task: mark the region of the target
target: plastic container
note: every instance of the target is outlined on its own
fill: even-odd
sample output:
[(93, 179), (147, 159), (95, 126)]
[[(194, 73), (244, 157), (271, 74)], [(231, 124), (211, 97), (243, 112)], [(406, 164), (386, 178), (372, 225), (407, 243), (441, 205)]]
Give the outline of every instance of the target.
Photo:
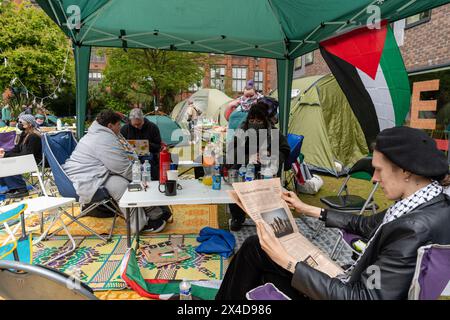
[(135, 183), (141, 183), (141, 165), (139, 161), (134, 161), (132, 168), (132, 182)]
[(151, 180), (151, 165), (148, 160), (145, 160), (143, 166), (142, 179), (142, 183), (143, 181), (144, 185), (149, 185), (149, 184)]
[(191, 288), (191, 284), (187, 280), (183, 279), (179, 286), (180, 300), (192, 300)]
[(238, 174), (239, 182), (243, 182), (245, 181), (246, 171), (246, 167), (245, 165), (241, 165), (240, 170), (239, 168)]
[(220, 190), (221, 188), (221, 181), (220, 166), (218, 165), (217, 164), (214, 168), (213, 172), (212, 181), (212, 189), (215, 190)]
[(245, 181), (251, 181), (255, 179), (255, 168), (254, 164), (250, 163), (247, 166), (246, 170)]

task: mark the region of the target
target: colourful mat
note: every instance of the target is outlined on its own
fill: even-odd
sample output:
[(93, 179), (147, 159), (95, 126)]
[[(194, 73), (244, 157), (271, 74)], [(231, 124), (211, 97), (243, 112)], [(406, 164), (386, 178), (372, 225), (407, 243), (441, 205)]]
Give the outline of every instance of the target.
[[(95, 291), (122, 290), (127, 287), (120, 276), (120, 264), (126, 250), (126, 236), (117, 235), (113, 237), (112, 241), (106, 244), (97, 238), (89, 237), (76, 237), (78, 247), (75, 252), (48, 265), (49, 266), (74, 276), (88, 285)], [(222, 279), (227, 267), (228, 261), (218, 255), (205, 255), (195, 253), (195, 247), (199, 245), (196, 240), (197, 235), (154, 235), (141, 237), (141, 246), (150, 245), (156, 245), (170, 240), (175, 241), (181, 241), (191, 258), (180, 263), (167, 266), (157, 269), (154, 264), (148, 263), (139, 251), (138, 255), (138, 261), (143, 276), (148, 279), (180, 279), (199, 280)], [(59, 236), (52, 240), (42, 242), (35, 246), (34, 258), (33, 262), (37, 264), (42, 263), (61, 253), (71, 243), (66, 236)]]
[[(168, 224), (165, 229), (161, 234), (198, 234), (203, 227), (208, 226), (218, 229), (218, 210), (217, 205), (180, 205), (178, 206), (170, 206), (173, 213), (173, 223)], [(109, 234), (113, 218), (102, 218), (86, 217), (79, 220), (100, 234)], [(27, 232), (32, 232), (38, 236), (40, 232), (40, 219), (38, 214), (27, 218)], [(91, 234), (75, 223), (68, 226), (70, 231), (73, 236), (90, 236)], [(113, 234), (118, 235), (126, 235), (126, 224), (124, 219), (118, 218), (114, 229)], [(6, 236), (5, 231), (0, 229), (0, 241)], [(50, 219), (50, 215), (46, 213), (45, 217), (46, 225)], [(74, 207), (74, 212), (76, 216), (79, 212), (79, 207)], [(63, 216), (64, 223), (68, 223), (70, 219)], [(58, 223), (52, 230), (53, 231), (60, 227)], [(65, 235), (65, 231), (61, 231), (58, 235)]]

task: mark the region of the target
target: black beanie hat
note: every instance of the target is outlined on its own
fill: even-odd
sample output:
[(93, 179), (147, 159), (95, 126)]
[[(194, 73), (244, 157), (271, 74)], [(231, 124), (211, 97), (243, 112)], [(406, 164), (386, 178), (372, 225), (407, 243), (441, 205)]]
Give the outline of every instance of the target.
[(384, 130), (379, 133), (376, 139), (375, 149), (385, 155), (388, 159), (401, 168), (414, 174), (425, 177), (434, 178), (444, 177), (448, 173), (449, 169), (447, 158), (443, 152), (437, 149), (435, 141), (431, 138), (423, 130), (403, 126), (390, 128)]

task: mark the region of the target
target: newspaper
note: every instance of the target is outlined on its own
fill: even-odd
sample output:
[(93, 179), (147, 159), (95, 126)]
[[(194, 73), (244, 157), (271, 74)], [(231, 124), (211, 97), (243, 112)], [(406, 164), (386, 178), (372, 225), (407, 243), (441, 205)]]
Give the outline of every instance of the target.
[(272, 179), (258, 180), (249, 182), (233, 183), (234, 191), (228, 191), (231, 198), (256, 222), (262, 221), (273, 230), (274, 234), (278, 238), (289, 254), (298, 260), (306, 263), (312, 267), (333, 277), (344, 272), (341, 268), (324, 253), (319, 248), (314, 245), (300, 233), (290, 210), (285, 201), (281, 198), (282, 190), (281, 183), (279, 178)]

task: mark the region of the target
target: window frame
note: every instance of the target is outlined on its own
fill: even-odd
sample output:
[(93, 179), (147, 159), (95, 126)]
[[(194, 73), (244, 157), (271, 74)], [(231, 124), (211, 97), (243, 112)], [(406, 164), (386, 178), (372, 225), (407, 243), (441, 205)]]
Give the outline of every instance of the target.
[[(430, 8), (429, 10), (423, 11), (414, 15), (410, 16), (405, 18), (405, 25), (404, 29), (406, 30), (428, 22), (431, 20), (432, 11)], [(421, 14), (427, 12), (429, 13), (427, 17), (420, 19), (420, 17), (418, 21), (412, 23), (408, 23), (408, 18), (410, 18)]]
[[(240, 93), (244, 91), (246, 85), (247, 79), (248, 70), (248, 66), (242, 66), (235, 65), (237, 66), (232, 66), (232, 91), (238, 93)], [(240, 76), (239, 78), (236, 71), (240, 71)], [(246, 75), (242, 76), (242, 71), (245, 70), (245, 74)], [(237, 89), (242, 88), (241, 92), (240, 90), (235, 90), (235, 88)], [(236, 82), (236, 87), (235, 85)]]
[[(310, 51), (312, 52), (307, 53), (303, 56), (305, 56), (305, 66), (311, 65), (314, 64), (314, 51)], [(311, 61), (308, 62), (307, 60), (307, 56), (310, 55), (311, 53)]]
[[(264, 71), (262, 70), (255, 70), (254, 73), (253, 81), (254, 81), (256, 91), (264, 91)], [(261, 75), (261, 79), (260, 80), (258, 76), (258, 80), (256, 77), (257, 74), (259, 74)]]
[[(214, 65), (210, 67), (210, 87), (213, 88), (223, 91), (225, 90), (225, 81), (226, 69), (226, 65)], [(212, 73), (214, 69), (214, 73), (215, 77), (212, 77)], [(217, 77), (217, 71), (219, 71), (219, 77)], [(217, 86), (217, 81), (219, 81), (219, 86)], [(223, 70), (223, 78), (222, 75), (222, 68)]]

